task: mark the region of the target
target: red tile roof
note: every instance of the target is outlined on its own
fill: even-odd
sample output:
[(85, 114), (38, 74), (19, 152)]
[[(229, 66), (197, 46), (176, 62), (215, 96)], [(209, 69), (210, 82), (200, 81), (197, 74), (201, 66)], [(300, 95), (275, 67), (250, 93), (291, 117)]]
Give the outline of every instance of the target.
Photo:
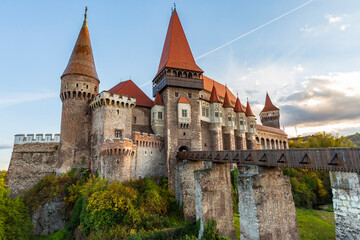
[(275, 111), (280, 109), (273, 105), (273, 104), (267, 92), (266, 95), (265, 105), (261, 112)]
[(234, 111), (237, 112), (244, 112), (245, 114), (245, 112), (239, 98), (236, 99), (235, 107)]
[(157, 92), (155, 98), (154, 102), (154, 106), (157, 105), (164, 106), (164, 104), (163, 103), (160, 95), (159, 92)]
[(198, 71), (203, 72), (202, 69), (197, 66), (194, 59), (190, 48), (184, 32), (176, 10), (174, 10), (170, 20), (165, 41), (164, 44), (161, 58), (158, 70), (158, 73), (165, 67), (177, 68), (182, 69)]
[(216, 90), (215, 85), (214, 85), (212, 89), (211, 94), (209, 101), (212, 103), (221, 103), (221, 102), (218, 95)]
[(283, 130), (276, 128), (271, 127), (258, 124), (257, 125), (257, 130), (269, 132), (278, 134), (287, 136), (287, 135)]
[(178, 103), (185, 103), (190, 104), (190, 101), (185, 97), (180, 97), (178, 101)]
[(233, 106), (231, 103), (228, 95), (228, 91), (226, 89), (225, 94), (223, 105), (224, 108), (232, 108)]
[(136, 98), (136, 105), (140, 106), (151, 107), (153, 106), (153, 101), (136, 85), (132, 80), (129, 80), (121, 82), (109, 90), (112, 94), (116, 93), (120, 95), (127, 95), (127, 96)]
[(85, 18), (81, 29), (79, 34), (71, 56), (67, 66), (62, 76), (73, 74), (79, 74), (84, 75), (98, 79), (98, 76), (96, 71), (94, 59), (92, 51), (89, 33), (86, 18)]
[(247, 102), (246, 111), (246, 116), (254, 116), (255, 118), (255, 115), (254, 115), (250, 106), (249, 102)]
[[(225, 97), (225, 93), (226, 87), (216, 81), (205, 76), (203, 76), (203, 78), (204, 90), (208, 91), (210, 94), (212, 91), (213, 86), (215, 86), (218, 96), (224, 99)], [(232, 104), (235, 104), (236, 100), (236, 98), (232, 92), (228, 90), (228, 92), (229, 98)]]

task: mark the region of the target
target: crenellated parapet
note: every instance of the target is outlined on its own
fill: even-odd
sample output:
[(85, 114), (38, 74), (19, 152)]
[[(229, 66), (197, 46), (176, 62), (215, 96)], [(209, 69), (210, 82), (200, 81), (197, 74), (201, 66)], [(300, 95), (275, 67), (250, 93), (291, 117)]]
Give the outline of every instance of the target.
[(115, 93), (113, 94), (108, 91), (104, 91), (95, 96), (95, 98), (91, 101), (90, 106), (91, 109), (95, 109), (100, 107), (103, 106), (112, 106), (120, 108), (134, 108), (136, 105), (136, 99), (132, 97), (128, 97), (127, 95), (120, 95)]
[(22, 134), (16, 134), (14, 140), (14, 144), (18, 144), (35, 143), (56, 143), (60, 142), (60, 134), (26, 134), (28, 135)]
[(101, 147), (101, 153), (103, 157), (111, 155), (115, 155), (132, 156), (135, 154), (137, 148), (133, 141), (130, 139), (124, 138), (122, 139), (107, 139), (102, 142)]
[(159, 136), (155, 136), (154, 134), (143, 133), (137, 132), (133, 132), (132, 138), (136, 146), (146, 148), (159, 148), (159, 149), (163, 148), (163, 138)]

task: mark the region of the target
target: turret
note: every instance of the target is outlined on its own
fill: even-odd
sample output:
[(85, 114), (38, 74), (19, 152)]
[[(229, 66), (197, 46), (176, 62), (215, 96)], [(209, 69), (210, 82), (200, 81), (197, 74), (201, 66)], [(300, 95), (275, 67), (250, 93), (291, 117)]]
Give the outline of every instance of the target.
[(74, 167), (84, 167), (88, 166), (90, 155), (90, 136), (89, 136), (91, 120), (91, 116), (89, 113), (89, 106), (88, 102), (98, 93), (99, 84), (100, 82), (96, 70), (92, 51), (87, 23), (87, 7), (85, 13), (85, 18), (68, 64), (64, 72), (61, 77), (61, 86), (60, 97), (62, 101), (61, 138), (60, 136), (60, 160), (59, 173), (64, 172), (69, 170)]
[(234, 127), (234, 115), (233, 117), (234, 110), (228, 95), (227, 89), (226, 87), (225, 93), (223, 105), (224, 111), (224, 119), (225, 119), (224, 123), (226, 127)]
[(256, 120), (255, 115), (254, 115), (250, 106), (249, 101), (247, 101), (246, 111), (245, 113), (247, 118), (247, 122), (248, 132), (246, 133), (247, 145), (247, 149), (255, 149), (256, 147), (256, 142), (255, 138), (256, 132)]
[(157, 91), (155, 98), (153, 107), (151, 109), (151, 125), (153, 132), (154, 130), (155, 135), (162, 136), (164, 135), (164, 106), (163, 102), (159, 93)]
[(280, 109), (273, 105), (273, 104), (267, 92), (266, 95), (265, 105), (261, 112), (260, 113), (260, 119), (263, 125), (276, 128), (280, 128)]
[(236, 117), (236, 129), (240, 131), (241, 133), (245, 133), (247, 130), (247, 120), (245, 112), (241, 103), (239, 97), (237, 97), (235, 105), (235, 109), (234, 109)]

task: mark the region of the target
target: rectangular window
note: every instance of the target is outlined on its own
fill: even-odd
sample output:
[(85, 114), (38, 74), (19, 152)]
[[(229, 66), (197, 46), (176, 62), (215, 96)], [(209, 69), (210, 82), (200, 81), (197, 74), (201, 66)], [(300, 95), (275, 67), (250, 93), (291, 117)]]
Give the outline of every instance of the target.
[(207, 107), (205, 116), (208, 117), (209, 117), (209, 109)]
[(188, 93), (188, 98), (191, 99), (192, 98), (192, 94), (190, 93)]
[(204, 106), (203, 108), (202, 106), (202, 116), (205, 116), (205, 111), (206, 111)]
[(182, 116), (183, 118), (187, 118), (187, 110), (183, 109), (182, 112)]
[(162, 119), (162, 112), (158, 112), (158, 119)]
[(240, 125), (243, 125), (243, 121), (240, 121)]
[(115, 132), (115, 138), (121, 138), (122, 136), (122, 130), (116, 129)]
[(229, 116), (228, 119), (228, 121), (232, 121), (232, 117)]
[(178, 97), (179, 95), (179, 93), (177, 92), (175, 92), (175, 97)]
[(136, 123), (137, 118), (135, 117), (133, 117), (133, 122)]
[(217, 112), (215, 112), (215, 117), (218, 118), (219, 117), (219, 113)]

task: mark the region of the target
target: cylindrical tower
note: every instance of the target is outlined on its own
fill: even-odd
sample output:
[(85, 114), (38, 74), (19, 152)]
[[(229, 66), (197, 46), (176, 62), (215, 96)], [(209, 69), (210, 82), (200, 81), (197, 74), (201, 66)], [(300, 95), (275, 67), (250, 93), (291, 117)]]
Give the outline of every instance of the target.
[(59, 172), (63, 173), (75, 167), (88, 167), (90, 160), (90, 141), (91, 117), (89, 109), (89, 102), (98, 92), (100, 82), (97, 75), (92, 51), (89, 33), (87, 24), (86, 11), (85, 12), (85, 18), (76, 43), (68, 64), (61, 78), (61, 88), (60, 97), (62, 101), (62, 115), (61, 124)]

